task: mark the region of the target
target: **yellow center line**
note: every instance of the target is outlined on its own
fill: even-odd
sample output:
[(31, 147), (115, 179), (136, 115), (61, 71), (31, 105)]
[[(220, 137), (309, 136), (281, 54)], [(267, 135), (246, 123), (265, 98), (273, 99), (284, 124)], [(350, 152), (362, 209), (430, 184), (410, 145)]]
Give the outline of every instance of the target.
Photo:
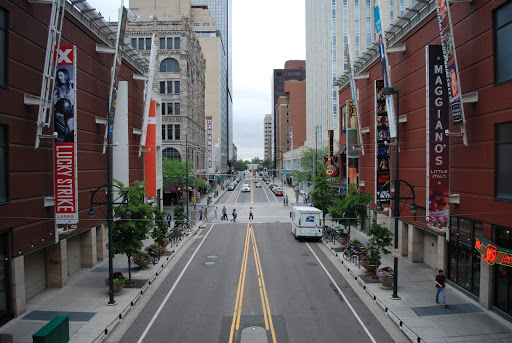
[[(269, 326), (268, 315), (266, 310), (264, 294), (263, 293), (263, 284), (261, 279), (261, 275), (259, 265), (255, 262), (258, 279), (259, 288), (262, 305), (265, 324), (265, 329), (269, 331)], [(256, 262), (257, 256), (256, 245), (253, 227), (251, 225), (251, 237), (253, 244), (253, 249), (255, 260)]]

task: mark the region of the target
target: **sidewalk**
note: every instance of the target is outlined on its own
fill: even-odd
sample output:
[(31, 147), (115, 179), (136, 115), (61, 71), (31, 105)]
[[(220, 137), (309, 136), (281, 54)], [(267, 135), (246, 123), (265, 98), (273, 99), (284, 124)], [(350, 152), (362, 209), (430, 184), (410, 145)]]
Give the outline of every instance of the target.
[[(360, 298), (369, 297), (375, 300), (379, 305), (412, 342), (508, 342), (512, 342), (512, 324), (491, 311), (483, 309), (477, 302), (446, 282), (446, 294), (447, 308), (435, 303), (435, 289), (434, 278), (437, 273), (434, 269), (422, 263), (412, 263), (402, 257), (398, 257), (398, 295), (401, 300), (391, 300), (392, 290), (383, 290), (378, 280), (373, 280), (363, 267), (359, 268), (343, 259), (342, 253), (335, 251), (342, 246), (338, 243), (334, 244), (323, 240), (324, 244), (344, 267), (340, 268), (345, 279), (358, 281), (353, 287)], [(352, 228), (351, 233), (351, 238), (356, 238), (364, 243), (367, 243), (367, 236), (359, 230)], [(382, 260), (382, 266), (393, 266), (393, 258), (389, 255), (383, 255)]]

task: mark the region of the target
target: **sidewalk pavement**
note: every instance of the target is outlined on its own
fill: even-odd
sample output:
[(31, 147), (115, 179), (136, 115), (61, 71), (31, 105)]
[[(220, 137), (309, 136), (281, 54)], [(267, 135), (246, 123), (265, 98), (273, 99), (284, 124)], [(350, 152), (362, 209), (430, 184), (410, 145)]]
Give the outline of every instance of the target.
[[(373, 298), (394, 322), (412, 342), (491, 342), (512, 343), (512, 324), (492, 311), (486, 310), (477, 302), (447, 282), (446, 287), (446, 299), (448, 307), (444, 308), (440, 299), (440, 305), (435, 303), (435, 286), (434, 279), (437, 271), (424, 263), (412, 263), (402, 257), (398, 257), (398, 294), (400, 300), (391, 300), (392, 290), (383, 290), (379, 281), (372, 279), (363, 267), (359, 268), (342, 257), (341, 247), (339, 243), (334, 244), (323, 241), (344, 268), (339, 268), (346, 280), (352, 279), (357, 282), (352, 286), (360, 298), (367, 297)], [(366, 243), (368, 239), (364, 232), (352, 228), (351, 237)], [(393, 257), (384, 254), (381, 266), (388, 266), (393, 267)]]

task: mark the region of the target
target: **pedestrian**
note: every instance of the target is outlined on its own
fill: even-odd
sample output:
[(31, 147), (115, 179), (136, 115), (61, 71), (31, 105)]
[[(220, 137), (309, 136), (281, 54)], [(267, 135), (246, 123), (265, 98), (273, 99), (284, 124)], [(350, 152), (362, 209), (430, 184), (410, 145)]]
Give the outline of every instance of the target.
[(236, 208), (235, 210), (234, 208), (232, 213), (233, 219), (230, 221), (236, 222), (237, 213), (236, 212)]
[(447, 306), (445, 298), (445, 277), (443, 274), (443, 269), (442, 271), (440, 268), (438, 276), (437, 274), (435, 278), (436, 286), (436, 293), (435, 300), (439, 305), (439, 293), (441, 293), (443, 302), (443, 306), (446, 308)]
[(214, 214), (214, 219), (217, 219), (217, 213), (218, 209), (219, 208), (215, 207)]
[(288, 205), (288, 201), (289, 201), (287, 194), (285, 198), (286, 205)]
[(199, 211), (199, 215), (200, 214), (199, 216), (199, 220), (200, 222), (203, 218), (203, 208), (201, 207)]
[(171, 220), (172, 218), (170, 213), (169, 212), (165, 218), (166, 223), (167, 221), (169, 228), (171, 225)]
[(306, 194), (304, 194), (302, 195), (303, 199), (303, 203), (306, 203)]
[(204, 210), (204, 221), (207, 222), (208, 220), (208, 210), (206, 207)]
[(225, 206), (223, 206), (222, 213), (221, 221), (222, 220), (226, 220), (228, 219), (227, 214), (227, 210)]
[(250, 207), (249, 221), (250, 219), (254, 219), (253, 214), (252, 207)]

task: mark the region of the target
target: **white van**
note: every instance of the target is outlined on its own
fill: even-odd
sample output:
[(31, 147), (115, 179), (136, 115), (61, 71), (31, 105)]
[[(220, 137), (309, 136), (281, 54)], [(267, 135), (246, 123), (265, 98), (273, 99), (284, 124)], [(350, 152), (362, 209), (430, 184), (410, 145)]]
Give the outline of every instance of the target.
[(292, 228), (292, 232), (296, 239), (311, 237), (321, 239), (323, 226), (322, 225), (323, 212), (321, 210), (314, 207), (298, 206), (293, 207), (291, 214)]

